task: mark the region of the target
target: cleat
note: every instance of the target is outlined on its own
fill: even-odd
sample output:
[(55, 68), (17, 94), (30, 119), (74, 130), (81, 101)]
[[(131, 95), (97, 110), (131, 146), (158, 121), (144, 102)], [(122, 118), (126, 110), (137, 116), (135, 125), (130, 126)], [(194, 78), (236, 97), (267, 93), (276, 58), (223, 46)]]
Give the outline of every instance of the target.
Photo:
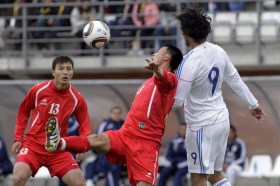
[(46, 123), (46, 139), (45, 148), (48, 152), (52, 152), (55, 151), (60, 140), (60, 136), (58, 126), (58, 121), (56, 117), (50, 117)]

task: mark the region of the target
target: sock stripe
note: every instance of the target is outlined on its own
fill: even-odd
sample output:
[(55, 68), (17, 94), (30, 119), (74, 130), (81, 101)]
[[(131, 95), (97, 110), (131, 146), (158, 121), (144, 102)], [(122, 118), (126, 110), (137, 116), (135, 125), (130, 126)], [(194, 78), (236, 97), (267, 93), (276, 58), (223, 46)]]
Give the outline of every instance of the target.
[(227, 180), (225, 180), (223, 181), (216, 186), (221, 186), (229, 181)]
[(62, 137), (61, 140), (62, 143), (61, 144), (60, 150), (64, 150), (66, 147), (66, 142)]

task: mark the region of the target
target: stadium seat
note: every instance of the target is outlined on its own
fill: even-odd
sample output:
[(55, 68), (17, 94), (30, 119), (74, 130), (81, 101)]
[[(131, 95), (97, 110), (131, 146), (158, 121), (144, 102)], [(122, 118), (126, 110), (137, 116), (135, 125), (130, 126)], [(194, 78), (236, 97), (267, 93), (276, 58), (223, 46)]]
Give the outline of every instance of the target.
[(236, 22), (237, 18), (237, 14), (234, 12), (218, 12), (220, 13), (216, 13), (215, 19), (215, 23), (213, 25), (213, 29), (212, 31), (213, 33), (212, 38), (213, 36), (213, 41), (217, 43), (231, 43), (234, 39), (234, 29)]
[(266, 8), (275, 8), (276, 6), (276, 0), (265, 0), (267, 1), (263, 1), (263, 6)]
[(273, 166), (273, 169), (265, 174), (264, 177), (268, 178), (279, 177), (280, 179), (280, 156), (279, 154), (276, 158), (275, 162)]
[(280, 179), (279, 181), (280, 175), (280, 156), (279, 154), (276, 158), (275, 162), (273, 166), (273, 169), (269, 172), (267, 172), (264, 176), (264, 178), (267, 182), (269, 186), (270, 184), (271, 179), (276, 178), (278, 179), (278, 185), (280, 186)]
[(253, 178), (257, 177), (258, 178), (262, 178), (266, 173), (271, 171), (272, 169), (272, 161), (270, 156), (268, 155), (254, 155), (251, 159), (248, 170), (245, 170), (245, 171), (241, 173), (240, 177)]
[(263, 12), (261, 18), (261, 41), (265, 42), (266, 43), (278, 42), (279, 36), (280, 15), (280, 12)]
[(255, 40), (255, 33), (258, 20), (257, 17), (257, 13), (255, 12), (240, 12), (238, 16), (236, 27), (236, 41), (241, 44), (250, 44), (254, 42)]
[(32, 185), (35, 186), (38, 184), (37, 182), (35, 183), (36, 180), (42, 182), (40, 181), (44, 182), (44, 186), (48, 186), (49, 184), (49, 182), (51, 178), (51, 176), (49, 172), (48, 168), (47, 168), (43, 166), (38, 170), (38, 171), (34, 177), (35, 178), (33, 178), (30, 180)]

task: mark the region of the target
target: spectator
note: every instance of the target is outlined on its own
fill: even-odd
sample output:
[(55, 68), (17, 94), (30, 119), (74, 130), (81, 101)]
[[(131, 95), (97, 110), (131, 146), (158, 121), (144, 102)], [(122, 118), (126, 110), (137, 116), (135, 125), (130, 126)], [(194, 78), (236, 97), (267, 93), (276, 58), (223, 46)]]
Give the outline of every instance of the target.
[[(5, 14), (2, 16), (11, 16), (11, 18), (6, 20), (5, 27), (6, 27), (6, 31), (4, 33), (4, 38), (7, 38), (16, 40), (18, 40), (10, 46), (7, 47), (9, 47), (16, 50), (20, 50), (22, 41), (19, 40), (22, 38), (22, 18), (19, 16), (22, 16), (22, 4), (25, 3), (30, 3), (31, 0), (15, 0), (14, 5), (13, 3), (13, 8), (7, 10), (6, 15)], [(31, 12), (31, 8), (27, 8), (27, 14), (30, 14)], [(28, 18), (27, 20), (27, 25), (28, 27), (31, 23), (31, 22)]]
[(181, 186), (186, 185), (185, 180), (186, 182), (186, 175), (188, 171), (187, 162), (187, 157), (185, 145), (186, 126), (185, 122), (180, 125), (180, 131), (179, 129), (178, 137), (174, 139), (170, 142), (166, 156), (166, 158), (168, 162), (166, 166), (160, 170), (160, 174), (158, 182), (158, 186), (166, 186), (167, 184), (168, 178), (172, 175), (174, 175), (173, 182), (173, 186)]
[(224, 2), (217, 2), (217, 0), (209, 0), (208, 7), (209, 12), (222, 11), (228, 10), (227, 8), (227, 4)]
[[(121, 17), (109, 22), (108, 25), (110, 26), (108, 27), (113, 26), (123, 26), (121, 25), (128, 26), (133, 26), (133, 22), (131, 17), (130, 14), (132, 13), (132, 9), (133, 5), (131, 3), (134, 1), (130, 0), (124, 0), (126, 3), (127, 4), (123, 6), (123, 10), (122, 13), (123, 13)], [(121, 32), (125, 31), (125, 32), (129, 33), (125, 36), (133, 37), (131, 36), (135, 36), (136, 30), (133, 28), (122, 28), (118, 27), (120, 28), (111, 29), (111, 37), (114, 38), (121, 37)], [(118, 46), (119, 48), (119, 45)]]
[[(41, 0), (42, 5), (38, 11), (39, 11), (37, 15), (39, 15), (39, 16), (35, 24), (36, 29), (37, 29), (34, 34), (34, 37), (37, 39), (47, 38), (51, 36), (46, 36), (50, 33), (48, 29), (45, 28), (50, 27), (52, 27), (54, 24), (54, 17), (48, 17), (51, 16), (55, 16), (57, 12), (57, 11), (56, 7), (50, 6), (47, 4), (52, 3), (53, 3), (53, 0)], [(49, 47), (48, 44), (45, 43), (47, 42), (38, 42), (37, 46), (39, 50), (46, 49), (50, 48)], [(42, 29), (44, 30), (39, 30)]]
[[(153, 0), (145, 0), (144, 3), (141, 3), (141, 0), (137, 0), (133, 7), (132, 18), (134, 25), (139, 29), (141, 29), (141, 33), (140, 36), (143, 37), (152, 36), (154, 35), (155, 25), (156, 27), (159, 23), (159, 9), (156, 3), (153, 2)], [(147, 47), (147, 39), (142, 38), (141, 43), (141, 48), (143, 49)]]
[[(65, 3), (70, 2), (70, 0), (61, 0), (58, 2), (60, 5), (57, 11), (57, 15), (54, 19), (54, 23), (53, 26), (56, 27), (69, 27), (71, 26), (70, 22), (70, 18), (68, 17), (62, 17), (65, 16), (70, 16), (71, 13), (73, 8), (72, 6), (65, 6)], [(58, 31), (56, 30), (51, 32), (51, 38), (56, 38), (58, 32), (65, 32), (64, 30)]]
[[(78, 38), (82, 38), (83, 29), (86, 24), (91, 21), (98, 19), (102, 18), (101, 17), (97, 12), (97, 10), (96, 8), (89, 5), (84, 4), (78, 7), (74, 7), (71, 13), (71, 16), (70, 20), (72, 28), (72, 35)], [(86, 49), (87, 45), (86, 46), (85, 42), (81, 42), (80, 45), (80, 49)], [(87, 0), (78, 0), (81, 2), (90, 2)]]
[(223, 171), (228, 180), (231, 184), (233, 186), (235, 185), (237, 177), (244, 168), (245, 163), (246, 159), (246, 147), (244, 141), (239, 138), (238, 137), (236, 128), (232, 125), (231, 124), (226, 151), (225, 158), (223, 166)]
[[(95, 161), (90, 163), (86, 166), (86, 170), (85, 175), (87, 186), (93, 185), (92, 184), (92, 180), (94, 176), (94, 174), (99, 174), (103, 175), (106, 179), (106, 181), (105, 186), (119, 186), (120, 174), (122, 169), (122, 165), (113, 164), (109, 162), (106, 160), (106, 156), (102, 154), (98, 154), (97, 156), (98, 156), (96, 160)], [(124, 122), (121, 118), (122, 114), (122, 110), (119, 106), (115, 106), (110, 109), (110, 117), (102, 122), (98, 129), (97, 133), (102, 133), (109, 130), (119, 130)], [(96, 180), (95, 178), (94, 181)]]
[[(169, 0), (169, 3), (167, 4), (161, 4), (160, 7), (160, 26), (156, 28), (155, 33), (156, 36), (161, 37), (166, 36), (170, 36), (175, 37), (177, 34), (177, 21), (174, 15), (173, 15), (176, 11), (177, 10), (176, 7), (177, 0)], [(166, 43), (169, 43), (175, 46), (176, 46), (176, 39), (170, 39), (166, 40), (157, 38), (157, 45), (159, 46), (156, 46), (155, 51), (156, 51), (160, 48)]]
[(232, 1), (228, 2), (228, 6), (230, 11), (240, 11), (245, 10), (245, 2), (241, 0), (237, 0), (239, 1)]
[(0, 176), (7, 176), (8, 174), (12, 174), (13, 170), (13, 166), (11, 161), (10, 160), (9, 155), (8, 155), (6, 147), (2, 138), (0, 138)]

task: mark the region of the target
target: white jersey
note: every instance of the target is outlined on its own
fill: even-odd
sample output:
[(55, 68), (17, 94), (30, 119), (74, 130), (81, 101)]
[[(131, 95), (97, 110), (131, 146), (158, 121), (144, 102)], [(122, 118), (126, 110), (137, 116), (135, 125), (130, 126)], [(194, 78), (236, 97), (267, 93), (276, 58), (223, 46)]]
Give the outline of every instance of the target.
[(176, 107), (176, 103), (185, 101), (184, 108), (186, 123), (190, 126), (203, 126), (221, 122), (228, 118), (228, 111), (222, 96), (221, 86), (223, 81), (226, 81), (229, 86), (240, 96), (251, 109), (258, 108), (258, 103), (257, 101), (248, 88), (242, 80), (235, 67), (234, 67), (225, 51), (217, 45), (207, 42), (205, 42), (196, 47), (186, 55), (184, 57), (176, 72), (179, 81), (177, 91), (175, 98), (175, 103), (174, 107)]

